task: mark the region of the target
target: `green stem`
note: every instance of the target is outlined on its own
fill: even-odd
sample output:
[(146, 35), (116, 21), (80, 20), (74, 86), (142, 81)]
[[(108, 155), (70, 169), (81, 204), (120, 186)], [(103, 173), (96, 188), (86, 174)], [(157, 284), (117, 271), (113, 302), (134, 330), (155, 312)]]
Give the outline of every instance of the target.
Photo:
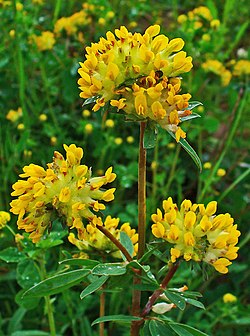
[[(56, 336), (56, 331), (54, 317), (53, 310), (53, 306), (50, 299), (50, 296), (46, 296), (44, 297), (45, 301), (45, 304), (47, 312), (49, 324), (50, 332), (50, 336)], [(42, 280), (46, 279), (46, 274), (45, 261), (45, 257), (44, 254), (40, 260), (40, 268), (41, 276)]]
[(14, 237), (15, 237), (16, 234), (12, 228), (7, 224), (6, 223), (6, 228), (11, 232)]
[(61, 7), (62, 0), (61, 2), (61, 0), (57, 0), (56, 3), (54, 11), (53, 20), (53, 25), (54, 25), (58, 18)]
[[(210, 175), (206, 181), (201, 193), (198, 199), (198, 203), (200, 203), (204, 197), (208, 189), (211, 184), (216, 173), (221, 164), (222, 161), (224, 157), (231, 145), (234, 136), (238, 128), (239, 123), (242, 116), (245, 105), (247, 101), (248, 92), (245, 92), (245, 93), (241, 101), (240, 105), (235, 114), (235, 118), (233, 124), (230, 129), (227, 139), (225, 141), (225, 145), (217, 161), (212, 170)], [(239, 99), (241, 98), (242, 94), (240, 91), (239, 95)], [(238, 102), (237, 100), (236, 105)]]

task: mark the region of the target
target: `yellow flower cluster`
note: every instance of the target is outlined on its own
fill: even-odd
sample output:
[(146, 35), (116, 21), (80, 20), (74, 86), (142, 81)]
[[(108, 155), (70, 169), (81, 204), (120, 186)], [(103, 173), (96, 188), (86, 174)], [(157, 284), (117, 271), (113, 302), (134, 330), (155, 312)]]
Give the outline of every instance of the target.
[(82, 11), (77, 12), (72, 15), (68, 17), (63, 17), (57, 20), (54, 26), (54, 32), (58, 35), (60, 35), (64, 29), (66, 31), (67, 35), (73, 35), (78, 31), (79, 27), (88, 25), (90, 23), (90, 19), (86, 14), (85, 10), (80, 10)]
[(250, 61), (248, 60), (238, 60), (234, 66), (233, 73), (234, 76), (250, 75)]
[(70, 146), (64, 145), (66, 153), (66, 160), (60, 152), (55, 151), (54, 154), (53, 162), (48, 164), (46, 170), (38, 165), (32, 164), (23, 168), (24, 173), (19, 175), (26, 180), (20, 180), (13, 185), (14, 192), (12, 192), (11, 196), (17, 196), (19, 197), (11, 202), (11, 212), (18, 215), (18, 228), (23, 229), (27, 232), (31, 232), (30, 237), (34, 243), (39, 241), (47, 227), (48, 227), (56, 216), (61, 217), (64, 222), (70, 227), (75, 228), (80, 232), (84, 229), (83, 218), (90, 220), (95, 216), (92, 211), (96, 212), (105, 209), (105, 205), (97, 201), (104, 201), (108, 202), (113, 200), (115, 188), (105, 190), (101, 190), (102, 186), (113, 181), (116, 177), (111, 167), (106, 171), (104, 176), (98, 177), (91, 177), (91, 168), (80, 164), (83, 154), (83, 149), (72, 144)]
[(36, 44), (39, 51), (51, 50), (56, 42), (54, 35), (54, 33), (49, 31), (44, 31), (40, 36), (32, 35), (30, 37), (30, 41), (34, 42)]
[(216, 60), (208, 60), (202, 64), (202, 68), (207, 72), (212, 72), (216, 74), (221, 77), (221, 81), (223, 86), (227, 86), (230, 82), (232, 75), (230, 71), (226, 69), (222, 63), (220, 61)]
[(0, 229), (1, 229), (6, 225), (9, 220), (10, 222), (10, 215), (9, 213), (4, 211), (0, 211)]
[(230, 265), (232, 260), (237, 258), (237, 252), (239, 248), (235, 246), (238, 242), (238, 238), (241, 232), (237, 230), (237, 225), (233, 225), (234, 221), (230, 214), (225, 214), (215, 215), (217, 208), (217, 202), (213, 201), (209, 203), (206, 207), (202, 204), (192, 204), (190, 200), (184, 200), (181, 205), (180, 210), (178, 210), (177, 205), (173, 202), (171, 196), (163, 202), (164, 215), (160, 209), (157, 209), (157, 213), (152, 215), (152, 219), (154, 223), (152, 226), (152, 232), (155, 237), (162, 238), (175, 246), (170, 250), (171, 260), (174, 264), (178, 258), (183, 257), (186, 261), (193, 260), (198, 262), (203, 261), (212, 265), (219, 273), (228, 273), (227, 267)]
[(126, 233), (130, 238), (134, 246), (134, 256), (138, 250), (138, 235), (135, 230), (130, 227), (129, 223), (125, 223), (118, 229), (119, 218), (113, 218), (108, 215), (104, 221), (99, 217), (94, 217), (92, 221), (80, 232), (78, 232), (78, 240), (72, 232), (67, 239), (73, 244), (80, 250), (86, 251), (91, 250), (107, 251), (115, 257), (122, 257), (117, 247), (95, 226), (97, 225), (105, 227), (118, 241), (120, 238), (120, 232)]
[(156, 121), (164, 128), (177, 133), (176, 138), (185, 137), (185, 134), (178, 125), (180, 122), (180, 117), (192, 113), (186, 110), (188, 106), (189, 94), (179, 94), (181, 87), (181, 79), (176, 77), (182, 73), (190, 71), (192, 67), (192, 57), (186, 57), (186, 53), (180, 50), (184, 47), (184, 41), (179, 38), (170, 40), (163, 34), (159, 35), (160, 29), (160, 25), (155, 25), (147, 28), (144, 34), (136, 33), (132, 34), (123, 26), (115, 30), (115, 36), (111, 31), (107, 32), (106, 37), (86, 48), (86, 62), (80, 63), (81, 67), (78, 71), (81, 77), (78, 82), (81, 90), (80, 96), (83, 98), (98, 97), (92, 111), (97, 111), (108, 102), (119, 110), (123, 110), (127, 114), (135, 116), (137, 120), (144, 120), (148, 119)]
[(14, 123), (15, 122), (21, 117), (22, 117), (22, 108), (20, 107), (16, 110), (11, 110), (13, 109), (9, 110), (9, 111), (6, 116), (6, 120), (7, 119)]
[(204, 6), (200, 6), (188, 12), (187, 15), (183, 14), (180, 15), (177, 19), (177, 21), (181, 24), (182, 24), (188, 21), (189, 23), (190, 21), (193, 25), (194, 29), (198, 29), (202, 27), (204, 22), (204, 20), (210, 22), (211, 28), (214, 24), (215, 25), (213, 21), (219, 21), (217, 20), (213, 20), (213, 17), (209, 9), (210, 8), (208, 8)]

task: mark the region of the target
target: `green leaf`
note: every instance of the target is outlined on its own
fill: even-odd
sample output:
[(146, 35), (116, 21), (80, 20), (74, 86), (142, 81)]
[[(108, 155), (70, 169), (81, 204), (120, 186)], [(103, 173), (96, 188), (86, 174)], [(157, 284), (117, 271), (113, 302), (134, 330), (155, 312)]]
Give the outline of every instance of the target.
[(35, 297), (23, 297), (24, 292), (25, 294), (26, 289), (23, 289), (19, 291), (15, 297), (15, 302), (20, 306), (26, 309), (27, 310), (31, 310), (37, 307), (39, 303), (41, 298)]
[(192, 101), (191, 103), (190, 101), (188, 107), (183, 110), (191, 110), (198, 106), (203, 105), (201, 102), (197, 101)]
[(137, 290), (144, 291), (153, 291), (159, 288), (160, 287), (156, 284), (137, 284), (139, 285), (134, 285), (133, 288)]
[(141, 335), (144, 336), (152, 336), (149, 329), (149, 322), (151, 321), (146, 321), (144, 324)]
[(151, 333), (152, 336), (162, 336), (164, 335), (169, 336), (174, 335), (171, 329), (165, 323), (155, 320), (151, 320), (149, 323), (149, 329)]
[(42, 331), (36, 330), (26, 330), (28, 331), (22, 330), (24, 331), (17, 331), (11, 334), (11, 336), (49, 336), (50, 334), (50, 333)]
[(100, 97), (98, 96), (92, 96), (92, 97), (85, 99), (85, 100), (82, 106), (85, 106), (96, 102), (96, 100)]
[(148, 265), (141, 265), (138, 261), (134, 260), (128, 264), (129, 267), (133, 267), (134, 268), (143, 270), (143, 272), (145, 272), (147, 276), (148, 280), (150, 280), (151, 283), (159, 285), (158, 284), (158, 283), (154, 276), (150, 270), (150, 266)]
[(95, 292), (96, 291), (107, 281), (108, 277), (109, 276), (102, 276), (95, 281), (94, 281), (81, 292), (80, 297), (82, 299), (87, 296)]
[(192, 113), (192, 114), (182, 117), (179, 119), (183, 122), (184, 121), (186, 121), (200, 117), (202, 117), (200, 115), (196, 113)]
[[(124, 232), (120, 232), (120, 241), (121, 243), (126, 249), (131, 256), (131, 257), (133, 256), (134, 248), (133, 244), (129, 236)], [(124, 261), (126, 261), (127, 260), (125, 256), (121, 253)]]
[(26, 258), (24, 254), (25, 253), (20, 252), (16, 247), (9, 247), (1, 251), (0, 252), (0, 259), (8, 263), (11, 262), (18, 262)]
[(110, 276), (117, 275), (121, 275), (126, 273), (126, 266), (121, 263), (103, 263), (105, 264), (100, 264), (94, 267), (92, 271), (92, 274), (95, 275), (103, 275)]
[(41, 281), (41, 279), (36, 265), (34, 261), (34, 260), (26, 258), (27, 259), (22, 260), (17, 266), (17, 281), (20, 286), (25, 289), (29, 288), (37, 283)]
[(40, 297), (49, 295), (53, 295), (61, 292), (81, 282), (90, 272), (90, 270), (82, 269), (78, 270), (74, 270), (69, 272), (59, 274), (47, 279), (42, 281), (28, 290), (24, 293), (23, 297)]
[(154, 148), (156, 144), (157, 138), (157, 128), (155, 122), (152, 122), (148, 121), (146, 125), (145, 132), (144, 131), (143, 146), (144, 148), (149, 149)]
[(131, 323), (133, 321), (139, 321), (142, 319), (139, 317), (134, 316), (120, 315), (111, 315), (109, 316), (105, 316), (98, 318), (92, 322), (92, 326), (99, 323), (104, 322), (116, 322), (127, 323)]
[(186, 306), (186, 303), (184, 298), (179, 294), (171, 292), (172, 291), (165, 290), (164, 293), (169, 300), (176, 305), (179, 309), (184, 310)]
[(73, 258), (71, 259), (67, 259), (59, 262), (59, 264), (66, 264), (72, 266), (79, 266), (88, 267), (88, 269), (92, 269), (94, 267), (99, 264), (99, 262), (95, 260), (85, 259), (77, 258)]
[(176, 335), (183, 336), (208, 336), (208, 335), (194, 328), (187, 325), (186, 325), (179, 323), (174, 323), (170, 322), (168, 325), (178, 334)]
[(190, 304), (197, 307), (205, 310), (205, 306), (199, 301), (189, 298), (185, 298), (186, 303)]
[[(202, 171), (202, 165), (200, 160), (194, 149), (192, 148), (186, 140), (181, 138), (179, 142), (181, 145), (187, 152), (191, 157), (198, 168), (199, 168), (200, 172)], [(175, 140), (175, 136), (173, 132), (169, 131), (168, 132)]]
[(26, 314), (26, 309), (22, 307), (19, 307), (12, 316), (9, 322), (8, 327), (8, 335), (10, 335), (16, 330), (21, 329), (21, 323), (25, 314)]
[(180, 295), (184, 297), (188, 297), (195, 298), (204, 296), (199, 292), (191, 291), (186, 290), (186, 291), (180, 293), (178, 288), (168, 288), (168, 291), (176, 292), (182, 294)]

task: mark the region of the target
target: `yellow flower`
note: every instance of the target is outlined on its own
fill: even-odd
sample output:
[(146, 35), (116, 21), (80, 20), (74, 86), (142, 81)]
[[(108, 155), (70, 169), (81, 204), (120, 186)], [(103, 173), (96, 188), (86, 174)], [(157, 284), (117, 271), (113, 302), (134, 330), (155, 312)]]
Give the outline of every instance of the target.
[(87, 224), (78, 236), (78, 240), (72, 232), (68, 238), (70, 242), (76, 246), (80, 250), (88, 251), (89, 250), (96, 250), (109, 252), (112, 256), (116, 257), (121, 258), (121, 255), (118, 249), (96, 226), (97, 225), (105, 227), (118, 241), (120, 238), (120, 232), (123, 232), (127, 234), (131, 240), (134, 246), (134, 255), (136, 255), (138, 248), (138, 235), (136, 232), (136, 230), (131, 228), (129, 223), (123, 223), (119, 229), (118, 226), (120, 219), (118, 218), (112, 218), (111, 216), (107, 216), (104, 221), (99, 217), (95, 216), (92, 221)]
[(115, 15), (116, 14), (112, 11), (108, 11), (106, 15), (106, 16), (108, 19), (112, 19)]
[(49, 50), (53, 49), (53, 47), (56, 41), (54, 37), (54, 36), (53, 32), (48, 31), (44, 31), (40, 36), (32, 35), (31, 38), (37, 46), (38, 50), (41, 51)]
[(85, 109), (85, 111), (84, 109), (82, 113), (83, 117), (89, 117), (91, 114), (89, 110)]
[(18, 11), (22, 11), (23, 8), (23, 4), (19, 2), (17, 2), (16, 5), (16, 10)]
[(249, 75), (250, 73), (250, 61), (246, 60), (239, 60), (235, 65), (233, 70), (233, 74), (234, 76)]
[(202, 36), (202, 40), (208, 42), (211, 40), (211, 36), (208, 34), (203, 34)]
[(222, 168), (219, 168), (217, 171), (217, 176), (222, 177), (226, 175), (226, 170)]
[(217, 60), (209, 60), (202, 64), (202, 68), (207, 72), (212, 72), (216, 74), (221, 77), (221, 81), (223, 86), (227, 86), (228, 85), (230, 81), (232, 76), (231, 72), (224, 67), (222, 63)]
[(57, 137), (53, 136), (50, 138), (50, 142), (52, 146), (56, 145), (57, 143)]
[(93, 125), (89, 123), (85, 125), (84, 129), (86, 133), (87, 134), (91, 134), (93, 130)]
[(17, 129), (21, 131), (25, 129), (25, 125), (22, 123), (21, 123), (17, 125)]
[(237, 297), (230, 293), (227, 293), (223, 295), (223, 302), (226, 303), (230, 303), (235, 302), (237, 301)]
[(101, 18), (98, 19), (98, 23), (102, 26), (104, 26), (106, 24), (106, 20), (105, 19), (101, 17)]
[(89, 18), (84, 10), (80, 11), (75, 13), (69, 17), (63, 17), (57, 20), (54, 27), (54, 32), (58, 35), (59, 35), (65, 30), (68, 36), (69, 35), (73, 35), (77, 32), (79, 27), (87, 26), (90, 22), (90, 18)]
[(86, 166), (80, 164), (83, 154), (83, 149), (72, 144), (70, 146), (64, 145), (66, 153), (66, 160), (60, 152), (55, 151), (52, 163), (47, 164), (47, 169), (34, 164), (31, 164), (23, 168), (24, 173), (19, 176), (24, 179), (20, 180), (13, 185), (13, 189), (12, 196), (17, 196), (17, 198), (11, 202), (11, 212), (18, 215), (18, 228), (23, 229), (27, 232), (31, 232), (30, 237), (34, 243), (39, 241), (47, 227), (51, 224), (56, 213), (70, 228), (76, 227), (79, 235), (84, 230), (83, 219), (91, 220), (95, 216), (93, 212), (105, 209), (105, 205), (100, 202), (104, 201), (108, 202), (114, 199), (114, 194), (115, 188), (106, 190), (100, 189), (105, 185), (112, 182), (116, 176), (112, 171), (112, 166), (105, 172), (104, 176), (96, 177), (91, 177), (91, 169)]
[(15, 35), (15, 30), (13, 29), (9, 31), (10, 38), (11, 36), (13, 38)]
[(11, 218), (9, 213), (4, 211), (0, 211), (0, 229), (2, 229), (7, 223), (8, 222), (9, 222)]
[(220, 25), (220, 21), (217, 19), (215, 19), (211, 21), (210, 24), (211, 27), (217, 29)]
[(235, 246), (238, 242), (238, 238), (240, 235), (240, 231), (238, 231), (233, 219), (228, 213), (226, 214), (215, 215), (217, 208), (217, 202), (211, 201), (206, 207), (202, 204), (194, 204), (189, 200), (184, 200), (181, 205), (180, 210), (174, 202), (171, 197), (163, 201), (164, 214), (159, 208), (156, 213), (151, 216), (153, 223), (152, 228), (152, 232), (155, 237), (163, 239), (174, 246), (170, 250), (171, 260), (173, 263), (182, 256), (185, 261), (193, 260), (198, 262), (203, 261), (210, 264), (219, 272), (224, 274), (228, 272), (228, 267), (233, 262), (229, 261), (237, 258), (237, 252), (239, 248)]
[(105, 126), (109, 128), (113, 128), (114, 126), (114, 121), (111, 119), (107, 119), (105, 123)]
[(47, 120), (47, 115), (45, 114), (40, 114), (39, 116), (39, 120), (43, 122)]
[(86, 60), (81, 65), (78, 71), (81, 77), (78, 81), (81, 91), (80, 96), (85, 99), (94, 96), (98, 97), (92, 110), (97, 111), (108, 102), (118, 110), (122, 110), (127, 114), (129, 119), (144, 120), (152, 120), (157, 123), (163, 128), (175, 133), (177, 141), (185, 136), (179, 125), (181, 118), (192, 113), (187, 109), (189, 104), (190, 94), (180, 94), (181, 88), (181, 80), (178, 76), (182, 73), (188, 72), (192, 67), (192, 58), (183, 51), (184, 41), (180, 38), (170, 40), (163, 34), (159, 35), (160, 29), (160, 25), (155, 25), (147, 28), (144, 34), (129, 32), (125, 26), (115, 30), (115, 35), (110, 31), (106, 33), (106, 38), (101, 38), (98, 43), (92, 43), (91, 46), (86, 48)]
[(212, 165), (211, 162), (206, 162), (203, 164), (203, 168), (206, 169), (211, 169)]
[(129, 135), (126, 139), (126, 141), (130, 144), (132, 144), (134, 141), (134, 137), (130, 136)]
[(183, 14), (182, 14), (180, 15), (179, 15), (177, 19), (178, 23), (182, 24), (186, 22), (187, 20), (187, 16)]
[(20, 107), (16, 110), (9, 110), (8, 114), (6, 115), (6, 119), (11, 120), (9, 121), (14, 122), (18, 120), (22, 115), (22, 108)]
[(115, 144), (117, 145), (121, 145), (123, 141), (123, 139), (119, 137), (118, 137), (114, 139)]

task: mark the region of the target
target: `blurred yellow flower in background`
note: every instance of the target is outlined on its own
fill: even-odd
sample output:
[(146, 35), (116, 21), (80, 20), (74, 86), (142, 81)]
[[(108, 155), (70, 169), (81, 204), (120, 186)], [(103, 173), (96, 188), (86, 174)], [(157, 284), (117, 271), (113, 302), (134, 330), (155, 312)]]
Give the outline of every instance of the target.
[(0, 229), (2, 229), (7, 223), (8, 222), (9, 222), (11, 218), (9, 213), (4, 211), (0, 211)]

